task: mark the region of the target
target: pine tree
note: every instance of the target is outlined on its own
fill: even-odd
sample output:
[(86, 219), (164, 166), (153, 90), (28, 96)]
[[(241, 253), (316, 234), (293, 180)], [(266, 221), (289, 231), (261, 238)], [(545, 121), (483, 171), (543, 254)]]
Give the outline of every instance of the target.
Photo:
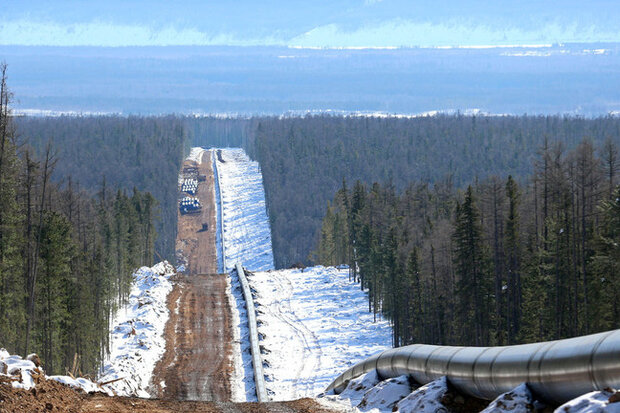
[(455, 264), (457, 275), (457, 288), (459, 311), (459, 321), (464, 345), (483, 345), (488, 343), (489, 332), (488, 323), (490, 288), (490, 283), (488, 271), (487, 255), (483, 243), (482, 230), (480, 222), (480, 214), (475, 202), (472, 187), (468, 186), (463, 203), (457, 206), (454, 237), (455, 249)]
[(506, 194), (509, 202), (508, 213), (506, 220), (506, 245), (505, 245), (507, 260), (507, 284), (506, 289), (508, 298), (507, 303), (507, 332), (508, 344), (513, 344), (516, 340), (517, 335), (520, 330), (520, 325), (522, 310), (521, 258), (520, 219), (518, 208), (520, 203), (520, 192), (517, 184), (511, 176), (509, 176), (506, 185)]

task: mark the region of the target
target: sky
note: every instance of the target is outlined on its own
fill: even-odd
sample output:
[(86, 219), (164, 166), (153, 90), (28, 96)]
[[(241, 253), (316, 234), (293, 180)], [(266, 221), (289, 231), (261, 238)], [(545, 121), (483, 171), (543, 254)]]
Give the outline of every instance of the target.
[(263, 45), (348, 48), (367, 47), (422, 47), (504, 45), (539, 45), (561, 43), (620, 42), (620, 9), (615, 0), (515, 1), (496, 0), (492, 1), (470, 0), (457, 1), (375, 0), (288, 1), (254, 0), (221, 1), (117, 0), (96, 1), (74, 0), (0, 0), (0, 45), (107, 46), (218, 45), (250, 46)]

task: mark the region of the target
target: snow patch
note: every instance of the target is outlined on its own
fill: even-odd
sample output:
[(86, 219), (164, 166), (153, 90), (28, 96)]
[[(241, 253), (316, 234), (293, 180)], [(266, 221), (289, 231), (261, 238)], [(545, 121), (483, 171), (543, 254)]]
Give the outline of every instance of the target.
[(204, 151), (206, 150), (200, 147), (193, 147), (190, 149), (190, 153), (186, 159), (189, 160), (196, 162), (197, 164), (201, 164), (203, 156)]
[(411, 385), (410, 387), (408, 376), (406, 375), (388, 379), (379, 383), (365, 393), (361, 401), (357, 406), (358, 409), (362, 411), (367, 411), (373, 409), (377, 409), (390, 412), (394, 411), (394, 406), (411, 393)]
[(376, 370), (373, 370), (357, 378), (353, 379), (348, 383), (346, 388), (340, 393), (339, 398), (348, 400), (352, 407), (360, 404), (366, 392), (369, 391), (380, 382)]
[(502, 412), (519, 413), (528, 413), (533, 411), (535, 401), (530, 390), (527, 385), (524, 383), (514, 389), (499, 396), (486, 408), (480, 413), (498, 413)]
[(614, 395), (614, 392), (610, 391), (594, 391), (572, 400), (566, 403), (555, 410), (555, 413), (620, 413), (620, 402), (610, 402), (610, 397)]
[(53, 380), (88, 393), (99, 392), (105, 393), (111, 396), (113, 394), (109, 389), (105, 388), (90, 380), (83, 378), (73, 378), (69, 376), (59, 376), (61, 375), (49, 376), (45, 375), (42, 369), (38, 367), (31, 359), (34, 354), (25, 359), (17, 355), (10, 355), (3, 347), (0, 351), (0, 376), (6, 376), (19, 379), (11, 382), (12, 387), (27, 390), (35, 386), (35, 380), (32, 375), (37, 376), (42, 373), (47, 380)]
[(441, 401), (448, 390), (446, 377), (444, 376), (421, 387), (411, 393), (397, 404), (398, 411), (404, 413), (414, 412), (423, 413), (430, 413), (449, 412), (449, 410), (445, 407)]
[(255, 293), (255, 297), (260, 345), (263, 351), (264, 369), (268, 393), (274, 401), (289, 400), (305, 397), (314, 397), (325, 390), (337, 375), (355, 363), (391, 347), (391, 329), (389, 322), (378, 317), (377, 322), (373, 322), (373, 315), (367, 311), (367, 294), (359, 288), (359, 284), (349, 280), (348, 270), (329, 267), (318, 267), (252, 273), (248, 274), (248, 280)]
[(165, 260), (152, 267), (142, 267), (133, 274), (134, 280), (127, 304), (117, 311), (113, 319), (110, 340), (110, 354), (102, 369), (99, 379), (102, 382), (124, 378), (109, 385), (117, 395), (127, 396), (150, 397), (148, 390), (155, 365), (165, 352), (164, 328), (169, 317), (169, 312), (166, 305), (167, 297), (173, 287), (169, 279), (177, 270)]

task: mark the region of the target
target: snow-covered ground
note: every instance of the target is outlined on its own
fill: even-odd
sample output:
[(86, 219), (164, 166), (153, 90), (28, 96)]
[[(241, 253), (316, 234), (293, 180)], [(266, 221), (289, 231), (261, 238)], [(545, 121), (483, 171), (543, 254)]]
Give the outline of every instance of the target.
[(230, 149), (221, 149), (222, 162), (217, 156), (216, 161), (222, 198), (223, 220), (223, 240), (226, 259), (227, 272), (233, 269), (237, 262), (241, 261), (244, 267), (252, 271), (262, 271), (273, 269), (274, 265), (269, 220), (267, 214), (261, 171), (257, 162), (251, 161), (242, 149)]
[[(458, 396), (449, 387), (445, 376), (419, 387), (405, 376), (380, 381), (374, 370), (349, 381), (345, 389), (338, 395), (328, 394), (317, 400), (322, 404), (333, 409), (356, 413), (362, 412), (377, 413), (390, 413), (394, 412), (407, 413), (433, 413), (442, 412), (447, 413), (452, 411), (450, 402), (455, 403)], [(512, 390), (499, 396), (485, 407), (480, 413), (527, 413), (535, 411), (549, 411), (544, 404), (536, 400), (527, 385), (523, 383)], [(592, 392), (570, 401), (555, 409), (553, 413), (620, 413), (620, 392), (608, 391)]]
[[(312, 397), (322, 392), (337, 375), (352, 364), (390, 346), (391, 342), (390, 325), (385, 321), (372, 322), (372, 315), (367, 312), (367, 297), (357, 284), (348, 281), (347, 270), (316, 267), (311, 269), (261, 272), (249, 276), (248, 280), (256, 295), (255, 299), (268, 392), (272, 400), (288, 400), (307, 396)], [(222, 209), (221, 237), (222, 248), (228, 273), (239, 260), (249, 271), (266, 271), (274, 268), (270, 229), (260, 168), (257, 162), (251, 161), (242, 149), (215, 149), (214, 158), (222, 201), (219, 206), (219, 191), (216, 196), (217, 207)], [(236, 309), (235, 349), (243, 355), (235, 360), (239, 378), (243, 372), (243, 386), (237, 379), (237, 393), (253, 396), (251, 363), (244, 338), (248, 334), (241, 293), (233, 275), (231, 301)]]
[(166, 323), (169, 317), (169, 312), (166, 305), (168, 295), (173, 287), (169, 279), (177, 270), (165, 260), (152, 267), (142, 267), (133, 274), (134, 280), (127, 304), (117, 311), (112, 321), (109, 358), (103, 366), (99, 381), (104, 382), (118, 378), (124, 378), (110, 385), (118, 395), (150, 397), (148, 390), (154, 367), (165, 351), (165, 339), (163, 335)]
[(304, 397), (314, 397), (323, 392), (335, 377), (355, 363), (391, 346), (391, 329), (388, 322), (379, 318), (377, 322), (373, 322), (373, 315), (367, 311), (367, 294), (360, 290), (359, 284), (349, 281), (347, 269), (317, 266), (312, 268), (259, 272), (249, 275), (248, 280), (255, 293), (259, 336), (264, 353), (266, 384), (269, 395), (274, 400), (288, 400)]
[(203, 161), (202, 160), (203, 154), (206, 150), (200, 147), (193, 147), (190, 149), (190, 153), (186, 159), (191, 160), (199, 164)]
[(256, 388), (255, 386), (250, 345), (247, 310), (240, 283), (236, 273), (232, 272), (230, 276), (229, 283), (227, 290), (232, 309), (233, 343), (233, 363), (234, 369), (231, 380), (231, 391), (232, 401), (238, 402), (253, 401), (257, 401)]
[[(37, 367), (35, 363), (38, 359), (34, 354), (30, 355), (25, 359), (17, 355), (10, 355), (4, 348), (0, 348), (0, 376), (6, 376), (12, 379), (11, 383), (12, 387), (27, 390), (35, 386), (35, 377), (44, 374), (43, 370)], [(49, 376), (45, 375), (46, 380), (54, 380), (77, 389), (80, 389), (88, 393), (97, 392), (102, 392), (112, 396), (113, 394), (107, 386), (100, 386), (96, 383), (84, 378), (73, 378), (69, 376)], [(0, 385), (4, 385), (1, 381)]]

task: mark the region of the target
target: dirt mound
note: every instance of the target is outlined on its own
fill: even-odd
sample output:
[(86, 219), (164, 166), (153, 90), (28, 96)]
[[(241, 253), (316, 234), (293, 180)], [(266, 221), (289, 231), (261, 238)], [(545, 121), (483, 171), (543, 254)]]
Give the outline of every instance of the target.
[(15, 412), (81, 412), (79, 408), (85, 395), (83, 392), (79, 392), (65, 385), (53, 380), (47, 380), (43, 379), (39, 384), (29, 390), (17, 389), (5, 384), (0, 384), (0, 412), (4, 413)]
[(147, 399), (123, 397), (110, 397), (103, 394), (87, 394), (52, 380), (43, 380), (30, 390), (15, 389), (5, 383), (0, 383), (0, 413), (31, 412), (48, 413), (52, 412), (63, 413), (102, 413), (106, 412), (117, 413), (129, 412), (150, 413), (174, 413), (191, 412), (214, 413), (224, 412), (231, 413), (264, 413), (274, 412), (327, 413), (331, 411), (317, 405), (313, 400), (307, 399), (285, 402), (260, 404), (256, 403), (243, 403), (201, 402)]

